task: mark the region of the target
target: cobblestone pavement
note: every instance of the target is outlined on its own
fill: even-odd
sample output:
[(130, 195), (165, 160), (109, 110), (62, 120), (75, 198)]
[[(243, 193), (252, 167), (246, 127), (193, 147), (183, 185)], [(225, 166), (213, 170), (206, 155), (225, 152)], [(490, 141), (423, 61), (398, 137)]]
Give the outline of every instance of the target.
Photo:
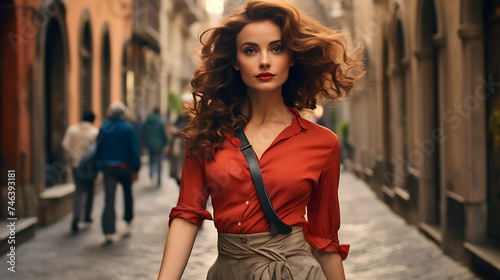
[[(7, 256), (0, 257), (1, 266), (0, 279), (20, 279), (24, 280), (37, 279), (57, 280), (88, 279), (156, 279), (162, 255), (167, 228), (169, 210), (175, 205), (178, 194), (178, 188), (174, 180), (166, 179), (160, 189), (150, 184), (146, 168), (142, 168), (139, 180), (134, 185), (135, 213), (131, 235), (124, 234), (125, 226), (123, 220), (117, 220), (118, 240), (112, 244), (105, 245), (99, 222), (103, 204), (103, 197), (102, 193), (96, 197), (93, 216), (94, 224), (75, 235), (70, 234), (71, 214), (53, 225), (38, 230), (34, 239), (17, 247), (16, 254), (16, 273), (7, 271)], [(343, 172), (341, 178), (340, 192), (343, 224), (340, 234), (341, 242), (351, 244), (350, 255), (344, 263), (347, 279), (478, 279), (467, 269), (441, 253), (437, 247), (392, 212), (376, 198), (366, 185), (350, 174)], [(205, 279), (207, 270), (216, 258), (216, 232), (211, 221), (205, 221), (199, 233), (183, 279), (188, 280)], [(116, 209), (118, 218), (123, 213), (122, 192), (118, 187)]]
[(476, 276), (466, 267), (462, 266), (446, 255), (432, 242), (419, 233), (415, 227), (407, 225), (404, 220), (392, 212), (384, 203), (377, 199), (375, 195), (364, 182), (349, 173), (342, 172), (339, 193), (341, 206), (342, 224), (339, 236), (341, 243), (351, 244), (350, 253), (344, 263), (345, 272), (348, 279), (401, 279), (458, 280), (481, 279)]

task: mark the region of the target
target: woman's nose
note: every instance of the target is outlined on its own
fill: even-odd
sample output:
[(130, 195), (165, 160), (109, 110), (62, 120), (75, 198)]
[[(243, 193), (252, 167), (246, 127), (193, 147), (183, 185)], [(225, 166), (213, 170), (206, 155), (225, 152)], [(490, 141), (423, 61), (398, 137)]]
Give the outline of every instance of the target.
[(261, 60), (259, 64), (259, 68), (265, 68), (263, 69), (268, 68), (270, 67), (270, 62), (268, 57), (267, 54), (263, 54), (261, 57)]

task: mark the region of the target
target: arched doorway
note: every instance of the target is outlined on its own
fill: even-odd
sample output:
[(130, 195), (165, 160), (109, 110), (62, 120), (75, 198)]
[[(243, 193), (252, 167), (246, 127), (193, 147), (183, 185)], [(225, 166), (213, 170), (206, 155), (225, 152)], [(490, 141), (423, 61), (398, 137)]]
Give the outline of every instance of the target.
[(394, 170), (392, 146), (393, 129), (392, 125), (391, 110), (392, 106), (391, 105), (390, 79), (389, 75), (390, 67), (389, 63), (388, 42), (387, 38), (384, 37), (382, 52), (383, 50), (382, 65), (382, 104), (383, 140), (383, 146), (384, 168), (384, 172), (383, 185), (384, 185), (390, 188), (394, 188), (394, 176), (387, 176), (390, 174), (394, 174)]
[(488, 127), (487, 128), (487, 165), (488, 173), (487, 177), (488, 191), (488, 235), (489, 239), (500, 245), (500, 219), (498, 218), (500, 213), (500, 94), (498, 86), (500, 78), (500, 0), (487, 0), (484, 3), (485, 54), (485, 73), (487, 84), (486, 89), (487, 93), (486, 106)]
[(421, 122), (421, 136), (420, 143), (425, 143), (422, 145), (417, 145), (418, 153), (423, 156), (423, 161), (421, 167), (421, 180), (419, 196), (419, 203), (420, 219), (428, 226), (429, 226), (439, 233), (441, 221), (441, 179), (440, 140), (435, 138), (440, 135), (441, 128), (440, 125), (440, 87), (439, 68), (440, 62), (438, 40), (439, 34), (436, 9), (434, 0), (421, 0), (419, 8), (419, 26), (417, 35), (419, 47), (416, 54), (418, 60), (420, 88), (421, 103), (419, 115)]
[(92, 110), (92, 64), (93, 58), (92, 35), (92, 31), (89, 18), (88, 12), (85, 12), (82, 19), (83, 23), (81, 30), (79, 51), (80, 57), (80, 71), (79, 84), (80, 94), (79, 98), (80, 104), (80, 113), (86, 110)]
[(63, 36), (63, 30), (57, 18), (51, 18), (48, 24), (45, 42), (44, 65), (44, 90), (45, 94), (44, 101), (44, 109), (45, 129), (44, 133), (45, 139), (45, 161), (46, 165), (45, 172), (45, 182), (46, 186), (50, 186), (62, 183), (66, 181), (67, 170), (64, 164), (63, 150), (61, 144), (67, 125), (67, 114), (66, 110), (67, 106), (66, 97), (66, 79), (65, 50)]
[[(401, 20), (396, 19), (394, 28), (393, 51), (394, 66), (393, 71), (393, 80), (392, 111), (395, 117), (391, 119), (394, 130), (395, 140), (394, 154), (395, 158), (395, 177), (394, 182), (395, 186), (399, 187), (399, 193), (408, 192), (405, 181), (407, 177), (409, 165), (408, 155), (409, 151), (408, 142), (409, 144), (409, 127), (408, 88), (408, 56), (406, 50), (405, 37)], [(410, 199), (407, 194), (405, 199)], [(399, 8), (396, 12), (399, 13)]]
[(107, 24), (104, 29), (102, 45), (101, 56), (101, 116), (102, 116), (101, 120), (105, 119), (106, 117), (107, 108), (109, 107), (111, 98), (111, 84), (110, 86), (111, 80), (111, 66), (110, 43), (109, 32)]

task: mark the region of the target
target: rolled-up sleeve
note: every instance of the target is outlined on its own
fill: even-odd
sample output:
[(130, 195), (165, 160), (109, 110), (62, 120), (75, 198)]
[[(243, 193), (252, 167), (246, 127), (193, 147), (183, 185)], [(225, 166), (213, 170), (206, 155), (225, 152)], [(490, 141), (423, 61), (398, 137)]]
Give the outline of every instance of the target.
[(206, 209), (206, 205), (209, 194), (208, 190), (206, 186), (204, 171), (204, 163), (200, 157), (193, 158), (189, 158), (187, 152), (186, 153), (182, 173), (181, 183), (178, 203), (171, 211), (169, 217), (169, 227), (174, 218), (182, 218), (199, 226), (206, 219), (212, 220), (212, 216)]
[(307, 208), (308, 224), (305, 230), (305, 236), (308, 242), (314, 247), (324, 252), (335, 252), (339, 254), (343, 260), (347, 257), (349, 249), (349, 245), (340, 245), (337, 234), (340, 227), (340, 213), (338, 195), (338, 188), (340, 172), (340, 145), (337, 137), (335, 137), (335, 142), (332, 150), (327, 159), (325, 166), (322, 170), (318, 185), (314, 188)]

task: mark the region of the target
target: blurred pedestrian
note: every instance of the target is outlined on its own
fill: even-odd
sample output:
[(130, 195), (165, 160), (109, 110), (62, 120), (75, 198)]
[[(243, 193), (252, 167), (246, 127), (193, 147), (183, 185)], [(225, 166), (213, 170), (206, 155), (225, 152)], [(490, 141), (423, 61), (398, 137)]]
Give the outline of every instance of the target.
[(91, 145), (95, 140), (99, 131), (93, 124), (95, 117), (94, 113), (91, 111), (84, 111), (80, 122), (76, 124), (69, 126), (62, 141), (62, 146), (68, 153), (72, 170), (75, 186), (73, 213), (73, 218), (71, 224), (71, 231), (74, 233), (78, 232), (79, 228), (79, 221), (81, 220), (82, 208), (82, 202), (85, 195), (85, 207), (83, 221), (88, 223), (92, 223), (91, 213), (93, 205), (95, 176), (98, 174), (90, 172), (90, 175), (79, 175), (77, 168), (83, 156), (88, 150)]
[(192, 120), (182, 132), (187, 145), (178, 203), (171, 211), (169, 229), (158, 279), (180, 279), (187, 263), (199, 227), (204, 220), (213, 218), (206, 208), (209, 195), (213, 206), (214, 223), (218, 233), (218, 258), (208, 271), (207, 278), (223, 280), (234, 279), (345, 279), (342, 261), (347, 257), (349, 246), (340, 244), (338, 238), (340, 223), (339, 201), (337, 192), (340, 174), (340, 147), (338, 137), (328, 129), (303, 119), (297, 110), (304, 108), (314, 109), (320, 96), (335, 99), (348, 95), (357, 77), (350, 74), (357, 69), (356, 61), (347, 55), (344, 35), (328, 29), (298, 10), (286, 0), (249, 0), (246, 5), (236, 10), (222, 20), (220, 25), (201, 34), (201, 62), (191, 82), (194, 104), (190, 109)]
[(167, 142), (167, 138), (164, 124), (161, 118), (159, 108), (155, 108), (152, 113), (148, 117), (142, 128), (142, 132), (141, 139), (144, 146), (148, 149), (149, 155), (149, 166), (150, 178), (153, 179), (153, 173), (157, 173), (157, 186), (161, 186), (161, 178), (162, 162), (163, 150)]
[(102, 124), (97, 139), (97, 148), (95, 161), (97, 166), (103, 171), (104, 178), (105, 204), (102, 219), (102, 229), (107, 242), (112, 242), (115, 231), (115, 195), (117, 183), (120, 182), (123, 188), (124, 200), (124, 219), (127, 224), (127, 232), (129, 232), (133, 214), (132, 182), (138, 178), (138, 173), (141, 164), (139, 150), (138, 137), (132, 125), (126, 121), (128, 110), (126, 106), (121, 102), (117, 102), (110, 105), (108, 112), (108, 119)]
[(182, 172), (182, 168), (184, 163), (185, 147), (185, 142), (181, 135), (181, 131), (189, 124), (190, 118), (188, 114), (186, 108), (193, 106), (193, 99), (191, 93), (185, 93), (181, 95), (181, 101), (183, 105), (183, 109), (173, 124), (171, 123), (167, 124), (167, 129), (172, 137), (170, 141), (168, 150), (170, 159), (170, 177), (174, 178), (180, 187)]

